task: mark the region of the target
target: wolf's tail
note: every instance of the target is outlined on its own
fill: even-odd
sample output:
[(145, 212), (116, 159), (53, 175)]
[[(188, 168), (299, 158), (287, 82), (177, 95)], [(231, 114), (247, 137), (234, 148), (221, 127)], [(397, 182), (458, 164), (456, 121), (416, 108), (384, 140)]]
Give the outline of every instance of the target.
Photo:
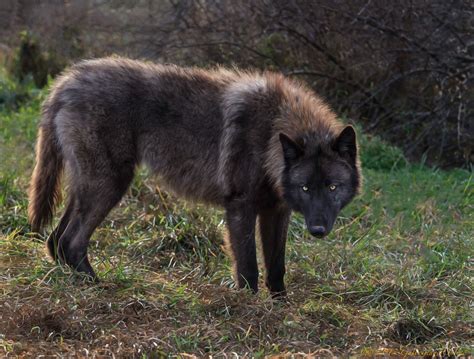
[(31, 179), (29, 191), (29, 197), (28, 216), (32, 231), (37, 232), (51, 221), (55, 205), (59, 202), (61, 193), (60, 188), (60, 181), (63, 165), (63, 160), (54, 127), (53, 122), (54, 115), (52, 110), (45, 105), (43, 112), (43, 118), (39, 127), (38, 138), (36, 148), (36, 164)]

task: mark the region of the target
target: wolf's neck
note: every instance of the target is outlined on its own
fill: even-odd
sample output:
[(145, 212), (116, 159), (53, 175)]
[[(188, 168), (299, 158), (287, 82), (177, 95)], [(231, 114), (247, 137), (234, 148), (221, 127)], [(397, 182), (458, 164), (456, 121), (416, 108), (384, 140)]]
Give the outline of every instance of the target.
[(278, 134), (283, 133), (298, 143), (308, 144), (308, 150), (312, 151), (312, 143), (315, 151), (319, 145), (330, 144), (343, 127), (341, 122), (337, 120), (336, 115), (322, 99), (303, 85), (277, 74), (272, 74), (267, 77), (267, 88), (269, 93), (274, 93), (271, 97), (278, 99), (278, 115), (273, 119), (272, 130), (272, 136), (267, 151), (265, 161), (265, 168), (268, 176), (277, 191), (282, 193), (282, 185), (281, 181), (284, 168), (284, 162), (282, 149)]

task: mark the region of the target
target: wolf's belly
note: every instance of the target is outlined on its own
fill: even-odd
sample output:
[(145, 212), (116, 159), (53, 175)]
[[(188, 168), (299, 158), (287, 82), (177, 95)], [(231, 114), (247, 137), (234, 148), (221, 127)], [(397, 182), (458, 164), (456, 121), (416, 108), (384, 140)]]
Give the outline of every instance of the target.
[(217, 169), (218, 171), (218, 152), (216, 147), (212, 143), (206, 144), (205, 141), (192, 141), (180, 140), (172, 141), (154, 136), (150, 136), (153, 138), (142, 138), (138, 146), (139, 156), (139, 161), (147, 166), (153, 173), (159, 177), (162, 183), (178, 195), (194, 201), (210, 203), (221, 205), (223, 202), (224, 194), (218, 182)]
[(222, 191), (217, 184), (215, 172), (208, 168), (197, 169), (193, 166), (186, 166), (186, 163), (174, 166), (156, 166), (152, 167), (148, 165), (156, 175), (160, 178), (160, 182), (164, 184), (167, 188), (179, 196), (189, 200), (219, 205), (223, 205), (223, 196)]

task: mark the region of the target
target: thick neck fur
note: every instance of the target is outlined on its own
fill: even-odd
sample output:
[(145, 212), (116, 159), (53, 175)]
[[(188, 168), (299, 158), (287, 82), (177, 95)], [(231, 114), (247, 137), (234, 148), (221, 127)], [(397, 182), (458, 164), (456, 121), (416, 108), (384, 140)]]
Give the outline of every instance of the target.
[(273, 131), (266, 155), (265, 167), (268, 175), (278, 193), (282, 194), (282, 176), (284, 168), (283, 152), (278, 134), (283, 133), (302, 145), (308, 153), (317, 152), (318, 148), (329, 145), (339, 133), (343, 127), (332, 110), (325, 104), (323, 100), (301, 84), (286, 78), (278, 74), (266, 74), (268, 92), (278, 94), (278, 115), (273, 120)]

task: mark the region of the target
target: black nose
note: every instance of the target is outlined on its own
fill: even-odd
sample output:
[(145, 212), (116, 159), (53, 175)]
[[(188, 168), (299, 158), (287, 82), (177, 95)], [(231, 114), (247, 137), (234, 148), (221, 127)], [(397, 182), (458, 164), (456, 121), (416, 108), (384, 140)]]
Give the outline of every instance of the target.
[(323, 226), (312, 226), (309, 228), (310, 234), (316, 237), (323, 237), (326, 233), (326, 228)]

